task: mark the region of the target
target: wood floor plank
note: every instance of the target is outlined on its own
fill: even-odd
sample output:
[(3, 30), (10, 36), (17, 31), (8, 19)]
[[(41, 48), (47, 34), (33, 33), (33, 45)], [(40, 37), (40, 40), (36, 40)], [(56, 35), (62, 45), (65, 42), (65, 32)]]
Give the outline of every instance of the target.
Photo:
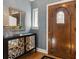
[(44, 56), (46, 55), (50, 57), (53, 57), (57, 59), (62, 59), (54, 56), (53, 56), (45, 54), (40, 52), (35, 52), (37, 53), (30, 53), (30, 54), (19, 57), (18, 59), (40, 59)]

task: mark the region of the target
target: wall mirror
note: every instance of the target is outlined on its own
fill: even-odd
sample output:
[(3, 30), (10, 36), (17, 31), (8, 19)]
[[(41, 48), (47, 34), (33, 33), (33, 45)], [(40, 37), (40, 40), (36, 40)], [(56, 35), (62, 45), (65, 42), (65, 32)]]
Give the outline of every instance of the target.
[(17, 9), (13, 8), (9, 8), (9, 19), (8, 23), (9, 21), (9, 26), (16, 27), (18, 27), (19, 30), (24, 30), (25, 26), (25, 12), (23, 11), (21, 11)]
[(8, 11), (9, 13), (7, 24), (9, 25), (4, 25), (6, 28), (6, 26), (16, 30), (24, 30), (25, 28), (25, 16), (26, 16), (25, 12), (18, 9), (12, 8), (10, 7)]

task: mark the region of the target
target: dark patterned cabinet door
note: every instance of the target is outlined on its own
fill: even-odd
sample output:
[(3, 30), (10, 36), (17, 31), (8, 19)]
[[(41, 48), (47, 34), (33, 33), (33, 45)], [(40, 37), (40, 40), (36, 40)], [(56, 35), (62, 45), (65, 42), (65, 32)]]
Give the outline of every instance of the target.
[(18, 39), (9, 40), (8, 43), (8, 59), (13, 59), (23, 54), (24, 52), (24, 38), (18, 38), (20, 39), (16, 38)]
[(31, 49), (35, 48), (35, 35), (30, 36), (26, 37), (26, 52), (30, 51)]
[(5, 38), (4, 39), (4, 50), (3, 48), (4, 52), (3, 51), (4, 55), (3, 53), (4, 56), (4, 59), (16, 59), (21, 56), (30, 52), (33, 50), (37, 51), (36, 50), (36, 38), (37, 38), (36, 34), (28, 34), (20, 36), (16, 36)]

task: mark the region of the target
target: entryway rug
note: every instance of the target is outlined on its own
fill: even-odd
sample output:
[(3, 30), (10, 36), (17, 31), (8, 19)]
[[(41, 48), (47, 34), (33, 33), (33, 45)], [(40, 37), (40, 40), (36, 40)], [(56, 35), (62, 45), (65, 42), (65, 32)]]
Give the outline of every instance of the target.
[(44, 56), (40, 59), (56, 59), (48, 56)]

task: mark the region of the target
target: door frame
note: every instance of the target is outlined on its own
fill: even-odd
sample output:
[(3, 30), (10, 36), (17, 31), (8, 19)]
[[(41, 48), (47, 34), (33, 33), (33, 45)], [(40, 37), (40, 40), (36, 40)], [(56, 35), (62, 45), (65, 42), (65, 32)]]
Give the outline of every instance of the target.
[(46, 51), (48, 55), (48, 7), (52, 5), (55, 5), (68, 2), (75, 1), (73, 0), (63, 0), (65, 1), (60, 1), (51, 3), (46, 5)]

